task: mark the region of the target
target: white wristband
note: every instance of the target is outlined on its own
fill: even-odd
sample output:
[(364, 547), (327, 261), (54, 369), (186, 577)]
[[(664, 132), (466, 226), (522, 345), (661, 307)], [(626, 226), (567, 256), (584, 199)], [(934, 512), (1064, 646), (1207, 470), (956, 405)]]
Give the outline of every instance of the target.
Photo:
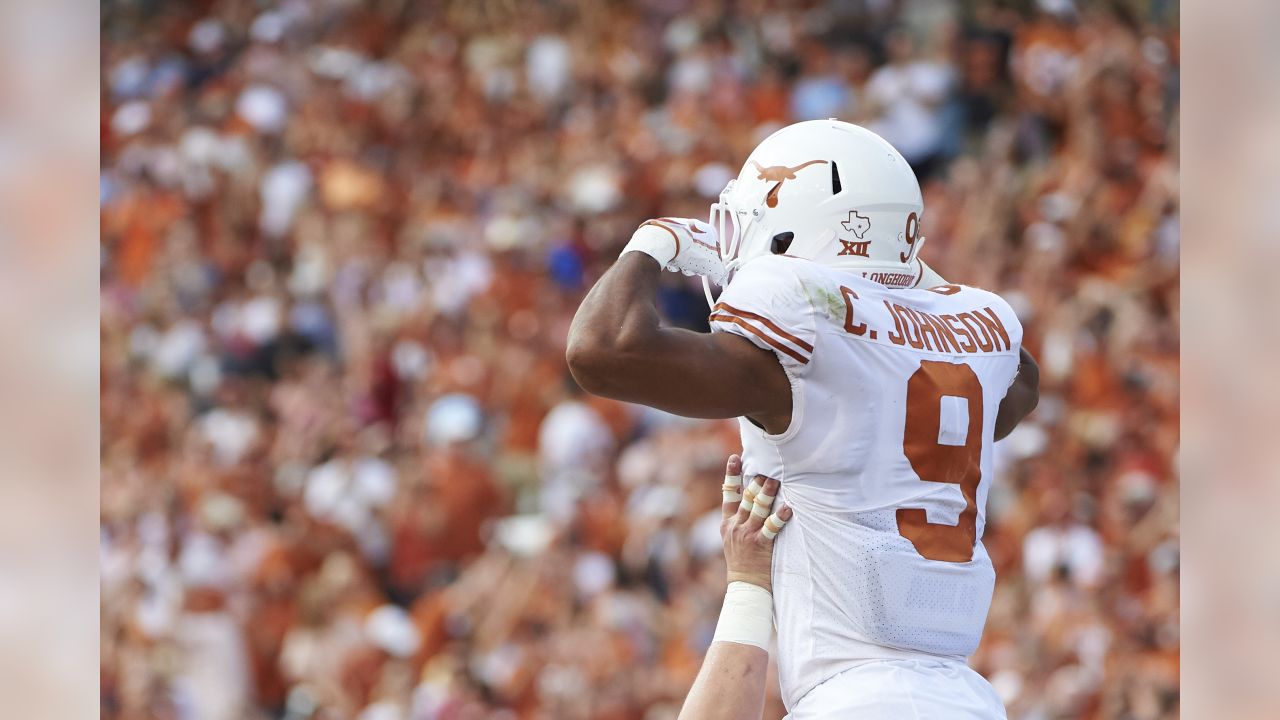
[(770, 592), (756, 585), (740, 581), (734, 581), (729, 584), (712, 642), (732, 642), (756, 646), (768, 652), (773, 627), (772, 618), (772, 596)]
[(636, 251), (651, 255), (664, 269), (680, 253), (679, 240), (675, 232), (657, 223), (646, 223), (638, 228), (622, 251), (620, 256), (632, 251)]

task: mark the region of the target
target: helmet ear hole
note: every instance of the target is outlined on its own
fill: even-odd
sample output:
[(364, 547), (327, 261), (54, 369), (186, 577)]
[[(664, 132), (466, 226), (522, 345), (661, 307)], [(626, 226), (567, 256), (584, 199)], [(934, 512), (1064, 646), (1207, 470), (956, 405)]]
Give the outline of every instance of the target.
[(774, 235), (771, 241), (771, 252), (776, 255), (786, 253), (794, 238), (794, 232), (784, 232)]

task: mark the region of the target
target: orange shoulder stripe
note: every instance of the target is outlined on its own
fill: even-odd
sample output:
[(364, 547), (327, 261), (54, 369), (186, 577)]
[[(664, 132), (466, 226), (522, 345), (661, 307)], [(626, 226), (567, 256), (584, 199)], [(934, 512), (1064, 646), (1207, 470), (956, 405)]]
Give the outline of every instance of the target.
[(810, 354), (814, 350), (812, 345), (789, 333), (767, 318), (758, 314), (735, 308), (721, 301), (712, 309), (721, 311), (745, 318), (757, 320), (783, 338), (795, 344)]
[(721, 322), (735, 324), (745, 329), (779, 351), (784, 353), (803, 364), (807, 364), (809, 359), (793, 348), (786, 345), (779, 340), (741, 318), (731, 315), (714, 313), (708, 318), (712, 322)]

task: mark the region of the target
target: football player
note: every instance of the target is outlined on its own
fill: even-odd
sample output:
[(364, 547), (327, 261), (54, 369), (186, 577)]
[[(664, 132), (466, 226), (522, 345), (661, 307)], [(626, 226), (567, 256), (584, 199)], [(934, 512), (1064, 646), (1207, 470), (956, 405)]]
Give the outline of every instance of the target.
[[(791, 529), (776, 542), (771, 580), (782, 696), (791, 718), (1003, 718), (1005, 712), (991, 686), (964, 663), (979, 642), (994, 587), (994, 570), (981, 541), (992, 468), (992, 446), (1036, 406), (1039, 371), (1021, 344), (1022, 326), (1007, 302), (987, 290), (945, 283), (918, 258), (924, 242), (922, 197), (914, 172), (891, 145), (867, 129), (834, 120), (796, 123), (762, 141), (712, 208), (711, 222), (663, 217), (641, 224), (615, 264), (585, 297), (569, 331), (567, 358), (575, 378), (589, 392), (696, 418), (739, 418), (744, 473), (778, 479), (780, 498), (796, 512)], [(724, 288), (713, 304), (709, 335), (660, 326), (655, 300), (662, 269), (693, 274)]]

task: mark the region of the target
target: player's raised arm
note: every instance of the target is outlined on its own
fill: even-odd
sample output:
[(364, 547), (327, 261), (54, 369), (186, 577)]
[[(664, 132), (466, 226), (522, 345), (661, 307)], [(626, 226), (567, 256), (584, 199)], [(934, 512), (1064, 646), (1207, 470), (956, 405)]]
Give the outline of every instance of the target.
[(772, 600), (771, 569), (774, 539), (791, 516), (790, 508), (784, 507), (770, 514), (780, 484), (775, 480), (758, 477), (742, 492), (742, 462), (736, 454), (727, 463), (723, 496), (721, 533), (723, 538), (729, 585), (713, 641), (679, 715), (679, 720), (759, 720), (763, 714), (768, 661), (768, 648), (772, 632)]
[[(729, 333), (708, 334), (660, 326), (656, 302), (659, 280), (664, 265), (714, 277), (723, 272), (714, 248), (714, 231), (706, 222), (664, 219), (643, 224), (616, 263), (594, 286), (576, 313), (568, 336), (567, 359), (571, 372), (582, 387), (593, 394), (644, 404), (688, 417), (709, 418), (753, 417), (770, 432), (781, 432), (790, 423), (791, 385), (775, 354)], [(711, 242), (700, 241), (699, 235), (706, 235)]]

